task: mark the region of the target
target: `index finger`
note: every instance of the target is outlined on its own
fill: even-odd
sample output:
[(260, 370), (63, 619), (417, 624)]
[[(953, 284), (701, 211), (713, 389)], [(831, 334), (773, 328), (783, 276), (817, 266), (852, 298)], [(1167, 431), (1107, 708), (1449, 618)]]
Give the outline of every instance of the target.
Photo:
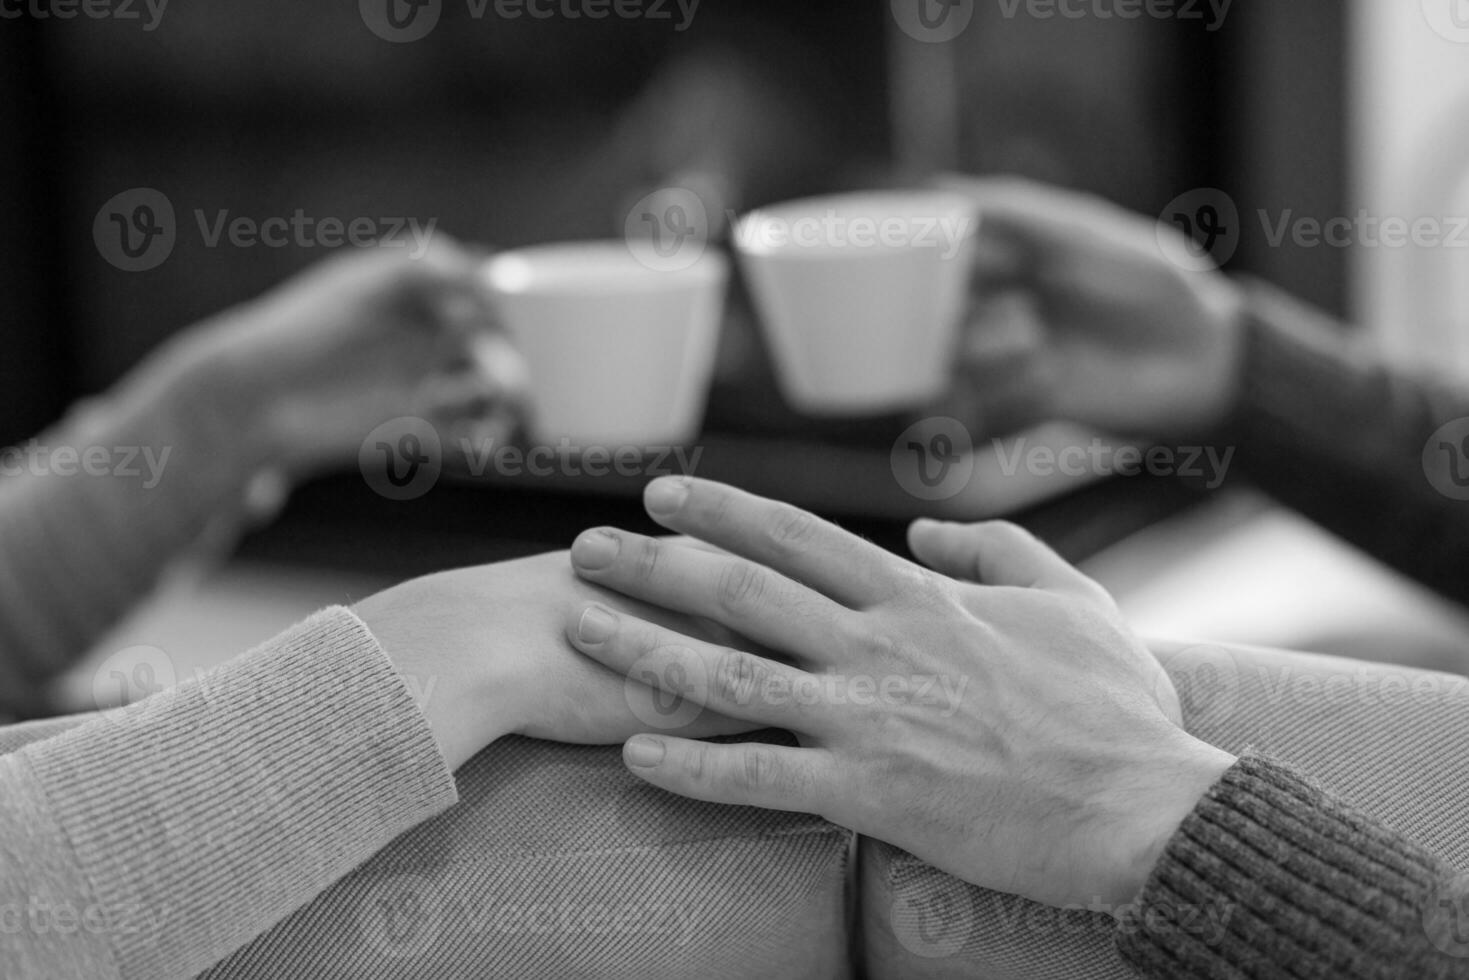
[(847, 606), (860, 608), (888, 600), (926, 582), (926, 572), (913, 563), (797, 507), (754, 495), (720, 483), (689, 477), (665, 477), (651, 482), (645, 489), (644, 501), (648, 514), (662, 526), (712, 544), (774, 570)]

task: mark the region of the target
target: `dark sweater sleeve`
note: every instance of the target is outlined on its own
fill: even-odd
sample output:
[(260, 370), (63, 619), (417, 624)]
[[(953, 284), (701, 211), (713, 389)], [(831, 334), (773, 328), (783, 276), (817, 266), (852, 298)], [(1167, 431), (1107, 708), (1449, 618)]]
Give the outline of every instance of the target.
[(1287, 766), (1246, 755), (1211, 789), (1170, 841), (1137, 902), (1118, 922), (1117, 945), (1123, 960), (1146, 978), (1282, 980), (1428, 980), (1469, 977), (1469, 877), (1458, 874), (1420, 847), (1339, 800)]
[[(1263, 283), (1247, 282), (1248, 310), (1241, 400), (1229, 432), (1221, 438), (1236, 445), (1238, 470), (1266, 492), (1380, 560), (1461, 603), (1469, 603), (1469, 425), (1469, 387), (1392, 367), (1379, 354), (1347, 339), (1345, 327)], [(1462, 425), (1439, 431), (1459, 419)]]

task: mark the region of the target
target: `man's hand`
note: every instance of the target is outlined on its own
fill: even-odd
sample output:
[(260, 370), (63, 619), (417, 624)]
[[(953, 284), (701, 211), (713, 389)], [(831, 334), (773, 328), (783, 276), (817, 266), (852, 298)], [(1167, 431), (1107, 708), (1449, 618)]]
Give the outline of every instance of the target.
[(1107, 593), (1024, 532), (1004, 522), (961, 527), (918, 522), (909, 536), (915, 554), (941, 572), (977, 580), (967, 584), (915, 565), (797, 509), (703, 480), (665, 479), (649, 484), (646, 509), (663, 526), (727, 549), (727, 555), (606, 528), (583, 533), (570, 553), (581, 578), (644, 602), (716, 622), (792, 659), (784, 662), (591, 603), (567, 620), (567, 632), (579, 649), (600, 663), (729, 717), (793, 730), (803, 746), (712, 745), (662, 733), (631, 738), (624, 753), (631, 770), (653, 784), (698, 799), (810, 812), (898, 846), (970, 882), (1055, 904), (1130, 901), (1183, 817), (1234, 759), (1180, 730), (1177, 697), (1159, 664), (1123, 624)]
[(647, 727), (646, 718), (670, 718), (673, 729), (691, 737), (750, 731), (759, 726), (705, 711), (683, 724), (676, 700), (584, 658), (568, 645), (561, 629), (566, 618), (590, 600), (599, 600), (630, 615), (645, 616), (678, 630), (719, 642), (739, 642), (724, 630), (634, 602), (576, 579), (562, 551), (524, 559), (434, 574), (401, 584), (360, 602), (354, 610), (369, 627), (416, 695), (448, 765), (454, 770), (500, 736), (515, 734), (569, 743), (614, 744)]
[(1153, 439), (1199, 437), (1223, 422), (1238, 399), (1242, 301), (1236, 287), (1219, 270), (1191, 271), (1171, 263), (1160, 246), (1160, 235), (1181, 238), (1179, 230), (1124, 210), (1098, 198), (1012, 179), (950, 178), (944, 185), (967, 194), (977, 203), (980, 220), (969, 315), (960, 356), (954, 409), (992, 431), (1060, 417), (1126, 436)]

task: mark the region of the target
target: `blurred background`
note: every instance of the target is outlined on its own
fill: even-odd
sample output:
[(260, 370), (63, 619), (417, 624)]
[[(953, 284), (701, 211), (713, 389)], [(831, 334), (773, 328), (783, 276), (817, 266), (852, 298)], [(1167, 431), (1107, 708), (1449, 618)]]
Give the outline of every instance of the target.
[[(638, 18), (500, 16), (496, 6), (444, 0), (434, 30), (409, 44), (380, 37), (369, 0), (192, 0), (156, 10), (137, 0), (134, 20), (7, 16), (0, 23), (2, 234), (9, 245), (0, 282), (0, 445), (34, 435), (80, 396), (103, 389), (174, 330), (251, 296), (322, 257), (320, 249), (207, 247), (192, 215), (415, 215), (464, 240), (500, 247), (621, 234), (630, 203), (661, 187), (696, 187), (717, 216), (804, 194), (919, 180), (940, 171), (1019, 174), (1095, 192), (1149, 215), (1198, 187), (1223, 190), (1244, 214), (1228, 269), (1261, 276), (1357, 324), (1399, 355), (1469, 366), (1469, 271), (1462, 258), (1272, 243), (1254, 213), (1348, 216), (1357, 212), (1469, 214), (1469, 46), (1446, 44), (1414, 0), (1241, 0), (1170, 18), (1033, 17), (1008, 2), (965, 0), (967, 27), (939, 44), (903, 29), (902, 0), (709, 0)], [(1377, 655), (1371, 637), (1413, 633), (1403, 659), (1464, 670), (1461, 616), (1245, 490), (1207, 491), (1167, 479), (1140, 477), (1080, 485), (975, 487), (974, 507), (1015, 515), (1112, 586), (1141, 629), (1187, 638), (1236, 640)], [(563, 546), (591, 522), (644, 526), (627, 481), (449, 481), (421, 500), (397, 504), (374, 495), (354, 473), (302, 487), (277, 522), (247, 537), (230, 564), (169, 591), (121, 633), (174, 649), (200, 644), (226, 652), (270, 635), (306, 608), (429, 569)], [(747, 303), (737, 287), (725, 326), (699, 471), (812, 506), (897, 549), (905, 521), (925, 508), (895, 485), (887, 462), (897, 419), (814, 420), (783, 405)], [(93, 219), (108, 198), (135, 186), (160, 189), (179, 211), (180, 239), (167, 263), (144, 273), (125, 273), (102, 259), (92, 241)]]

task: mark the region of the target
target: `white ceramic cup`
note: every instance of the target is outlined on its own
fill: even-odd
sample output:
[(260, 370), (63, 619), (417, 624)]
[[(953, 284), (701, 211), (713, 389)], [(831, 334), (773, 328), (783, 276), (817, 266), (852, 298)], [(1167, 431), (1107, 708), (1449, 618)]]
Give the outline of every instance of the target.
[(530, 437), (539, 444), (608, 448), (670, 446), (691, 442), (700, 430), (713, 368), (728, 276), (726, 257), (710, 249), (688, 268), (658, 271), (636, 261), (626, 242), (609, 240), (542, 245), (500, 253), (488, 261), (483, 274), (507, 331), (526, 360), (529, 377)]
[(793, 406), (812, 415), (872, 414), (921, 405), (940, 397), (946, 389), (959, 325), (963, 315), (978, 216), (974, 204), (962, 194), (937, 189), (862, 192), (811, 198), (774, 205), (745, 214), (736, 225), (733, 243), (772, 351), (782, 392)]

